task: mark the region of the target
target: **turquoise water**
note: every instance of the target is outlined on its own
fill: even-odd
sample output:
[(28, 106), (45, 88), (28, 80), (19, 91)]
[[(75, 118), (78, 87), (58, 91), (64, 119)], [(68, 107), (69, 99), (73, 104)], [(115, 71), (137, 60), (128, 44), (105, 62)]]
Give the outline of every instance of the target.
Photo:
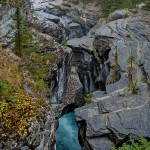
[(64, 115), (58, 119), (59, 122), (59, 126), (56, 132), (56, 150), (81, 150), (81, 147), (78, 140), (78, 128), (77, 123), (75, 119), (74, 112), (70, 112), (70, 113)]

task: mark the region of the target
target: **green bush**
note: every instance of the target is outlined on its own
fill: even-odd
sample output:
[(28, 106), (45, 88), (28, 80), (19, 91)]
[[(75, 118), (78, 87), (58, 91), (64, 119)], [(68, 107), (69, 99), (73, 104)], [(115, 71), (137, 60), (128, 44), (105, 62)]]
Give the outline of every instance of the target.
[(150, 141), (149, 143), (146, 139), (142, 138), (137, 142), (136, 142), (132, 139), (131, 139), (129, 144), (126, 144), (126, 143), (121, 146), (123, 147), (116, 148), (112, 148), (112, 150), (150, 150)]

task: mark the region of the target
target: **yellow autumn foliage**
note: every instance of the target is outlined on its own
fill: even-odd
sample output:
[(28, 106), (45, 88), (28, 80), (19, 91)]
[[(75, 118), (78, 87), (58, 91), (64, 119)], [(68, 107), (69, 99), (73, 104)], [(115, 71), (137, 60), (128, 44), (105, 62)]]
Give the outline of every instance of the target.
[(42, 103), (43, 102), (37, 99), (33, 99), (32, 97), (25, 95), (18, 95), (21, 97), (18, 101), (12, 102), (13, 101), (7, 102), (1, 98), (0, 103), (0, 115), (1, 129), (1, 133), (0, 131), (1, 136), (8, 136), (12, 134), (17, 134), (15, 135), (20, 136), (26, 133), (29, 126), (32, 120), (32, 117), (38, 115), (39, 113), (39, 108), (41, 107)]
[(40, 108), (44, 105), (44, 103), (39, 96), (36, 95), (36, 92), (41, 89), (36, 88), (36, 86), (31, 86), (32, 94), (30, 93), (27, 94), (24, 90), (23, 85), (25, 84), (29, 84), (27, 85), (34, 84), (30, 81), (33, 81), (32, 76), (27, 76), (28, 80), (24, 77), (27, 71), (30, 75), (30, 71), (24, 69), (27, 67), (22, 67), (21, 64), (22, 64), (22, 60), (11, 52), (5, 49), (5, 50), (0, 47), (0, 138), (4, 137), (8, 137), (11, 135), (17, 137), (21, 136), (27, 132), (28, 127), (29, 127), (33, 117), (39, 115)]

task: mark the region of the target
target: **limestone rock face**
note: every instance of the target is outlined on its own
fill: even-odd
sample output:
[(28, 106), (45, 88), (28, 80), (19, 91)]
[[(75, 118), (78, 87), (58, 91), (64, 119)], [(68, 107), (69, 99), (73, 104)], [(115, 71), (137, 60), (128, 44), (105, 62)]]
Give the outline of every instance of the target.
[(0, 31), (0, 36), (1, 42), (2, 40), (5, 44), (7, 42), (3, 40), (5, 39), (4, 36), (5, 36), (9, 33), (13, 31), (12, 30), (10, 26), (11, 22), (12, 24), (12, 19), (10, 15), (11, 15), (13, 11), (14, 10), (10, 8), (5, 6), (5, 7), (0, 6), (0, 29), (1, 33)]
[[(108, 57), (111, 64), (114, 64), (115, 62), (113, 54), (117, 49), (118, 57), (118, 64), (120, 67), (121, 74), (121, 78), (122, 82), (120, 81), (114, 84), (113, 85), (111, 81), (110, 80), (113, 80), (113, 73), (110, 72), (111, 76), (109, 76), (109, 80), (109, 84), (105, 85), (108, 93), (111, 85), (111, 90), (114, 85), (114, 92), (116, 89), (116, 84), (117, 84), (117, 89), (119, 89), (127, 86), (129, 82), (126, 82), (127, 78), (127, 74), (128, 66), (130, 66), (129, 61), (128, 61), (130, 56), (132, 55), (135, 59), (134, 66), (132, 72), (134, 81), (137, 80), (142, 83), (142, 76), (144, 75), (142, 70), (145, 70), (146, 73), (149, 79), (150, 73), (150, 69), (148, 66), (150, 65), (150, 61), (149, 57), (150, 55), (149, 51), (150, 47), (150, 39), (149, 41), (150, 35), (150, 15), (149, 11), (143, 11), (141, 10), (136, 13), (138, 14), (128, 13), (130, 14), (127, 18), (123, 18), (112, 21), (102, 26), (95, 31), (96, 36), (94, 41), (95, 45), (95, 49), (97, 49), (100, 53), (104, 55), (107, 50), (107, 46), (104, 45), (109, 45), (110, 47), (110, 52)], [(103, 41), (106, 44), (102, 44), (104, 48), (100, 48), (102, 47), (98, 44)], [(142, 68), (141, 66), (143, 66), (143, 69)], [(110, 91), (113, 92), (113, 90)]]
[[(93, 94), (93, 103), (84, 106), (75, 110), (77, 120), (85, 120), (87, 124), (87, 129), (86, 134), (87, 140), (91, 146), (95, 150), (109, 150), (113, 146), (115, 146), (123, 142), (127, 141), (129, 137), (136, 139), (141, 136), (146, 137), (150, 137), (149, 111), (150, 102), (149, 91), (150, 68), (147, 66), (150, 65), (150, 42), (149, 38), (150, 28), (150, 12), (146, 11), (139, 10), (136, 14), (129, 12), (129, 16), (125, 18), (121, 16), (116, 16), (116, 12), (109, 16), (111, 21), (100, 26), (97, 30), (94, 28), (95, 36), (93, 44), (94, 49), (93, 50), (99, 57), (103, 57), (102, 66), (110, 62), (110, 65), (107, 74), (104, 74), (105, 80), (103, 80), (105, 84), (106, 88), (107, 95), (99, 94), (99, 96), (95, 95), (95, 91)], [(137, 95), (128, 94), (128, 89), (129, 81), (128, 77), (129, 57), (132, 56), (135, 58), (134, 65), (132, 72), (133, 81), (137, 81)], [(117, 51), (118, 56), (117, 61), (119, 68), (119, 78), (114, 83), (114, 70), (115, 63), (114, 53)], [(97, 79), (97, 80), (101, 81), (101, 73)], [(143, 76), (147, 78), (147, 83), (143, 80)], [(102, 68), (99, 70), (103, 70), (103, 66)]]
[[(95, 25), (97, 20), (98, 20), (98, 17), (95, 17), (95, 14), (91, 12), (91, 15), (84, 15), (82, 11), (80, 11), (80, 9), (68, 4), (64, 5), (66, 4), (61, 0), (56, 1), (52, 0), (53, 1), (39, 0), (35, 0), (37, 1), (31, 0), (24, 0), (22, 8), (22, 11), (28, 24), (29, 25), (43, 33), (49, 35), (53, 37), (59, 41), (61, 41), (84, 36), (89, 30), (89, 29)], [(0, 37), (4, 42), (4, 44), (8, 44), (13, 36), (14, 29), (12, 25), (13, 23), (12, 16), (14, 13), (15, 9), (9, 6), (0, 6), (0, 26), (1, 32)]]
[[(74, 8), (68, 4), (68, 5), (64, 3), (60, 0), (56, 1), (50, 1), (50, 2), (43, 0), (36, 0), (38, 1), (31, 0), (31, 11), (34, 11), (34, 14), (29, 15), (29, 23), (33, 26), (34, 26), (39, 30), (40, 30), (44, 33), (48, 34), (60, 40), (72, 39), (73, 38), (85, 36), (88, 30), (88, 26), (90, 26), (89, 22), (91, 22), (96, 20), (92, 20), (86, 17), (83, 20), (82, 13), (79, 12), (78, 9)], [(91, 26), (93, 26), (96, 24), (94, 23), (95, 24)]]
[[(87, 35), (88, 36), (84, 36), (81, 38), (76, 38), (72, 39), (67, 42), (67, 46), (71, 48), (73, 52), (72, 59), (72, 67), (73, 65), (76, 69), (80, 80), (83, 86), (83, 93), (87, 93), (96, 91), (97, 90), (105, 91), (105, 85), (106, 79), (109, 73), (109, 62), (107, 62), (108, 56), (109, 55), (105, 53), (108, 53), (110, 49), (109, 48), (109, 44), (107, 43), (106, 47), (104, 44), (101, 48), (101, 51), (101, 53), (99, 49), (95, 49), (94, 45), (94, 41), (95, 39)], [(107, 46), (108, 48), (107, 50), (105, 50), (105, 49)], [(104, 43), (98, 43), (100, 45)], [(106, 54), (106, 59), (104, 54), (104, 53)], [(102, 52), (103, 51), (105, 51), (106, 52)]]

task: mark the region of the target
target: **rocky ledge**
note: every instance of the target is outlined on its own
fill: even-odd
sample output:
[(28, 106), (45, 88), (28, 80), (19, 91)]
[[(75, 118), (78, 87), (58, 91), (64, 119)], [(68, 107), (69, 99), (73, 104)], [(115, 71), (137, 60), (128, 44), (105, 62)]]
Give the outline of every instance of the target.
[(146, 137), (150, 138), (150, 121), (149, 123), (150, 115), (150, 111), (149, 113), (150, 105), (150, 97), (143, 97), (139, 95), (133, 95), (131, 96), (108, 96), (97, 99), (97, 102), (84, 106), (80, 108), (76, 109), (75, 113), (78, 120), (86, 120), (87, 126), (87, 131), (86, 133), (87, 139), (91, 145), (93, 149), (94, 150), (108, 150), (112, 148), (112, 146), (120, 145), (124, 142), (125, 142), (131, 138), (137, 139), (139, 137)]

